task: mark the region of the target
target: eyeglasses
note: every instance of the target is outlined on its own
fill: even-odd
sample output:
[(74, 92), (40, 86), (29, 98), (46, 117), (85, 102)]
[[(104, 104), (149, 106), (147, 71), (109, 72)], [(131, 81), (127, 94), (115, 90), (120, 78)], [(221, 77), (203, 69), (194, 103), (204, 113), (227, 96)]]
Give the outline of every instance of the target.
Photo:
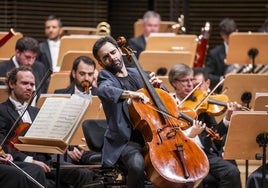
[(181, 79), (183, 80), (176, 79), (176, 81), (178, 81), (182, 83), (182, 84), (186, 84), (194, 81), (194, 79), (192, 78), (190, 79)]

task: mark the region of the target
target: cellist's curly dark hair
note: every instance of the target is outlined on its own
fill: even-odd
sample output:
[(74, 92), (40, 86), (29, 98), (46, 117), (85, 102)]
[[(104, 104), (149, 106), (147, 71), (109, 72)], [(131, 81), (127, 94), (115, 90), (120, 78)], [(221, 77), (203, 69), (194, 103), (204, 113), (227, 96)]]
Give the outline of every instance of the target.
[(8, 87), (8, 91), (9, 95), (11, 93), (11, 89), (9, 83), (12, 83), (13, 84), (17, 82), (17, 76), (18, 72), (23, 71), (28, 71), (33, 73), (32, 70), (33, 69), (29, 66), (21, 66), (17, 68), (15, 68), (13, 69), (8, 72), (7, 71), (6, 79), (6, 83)]

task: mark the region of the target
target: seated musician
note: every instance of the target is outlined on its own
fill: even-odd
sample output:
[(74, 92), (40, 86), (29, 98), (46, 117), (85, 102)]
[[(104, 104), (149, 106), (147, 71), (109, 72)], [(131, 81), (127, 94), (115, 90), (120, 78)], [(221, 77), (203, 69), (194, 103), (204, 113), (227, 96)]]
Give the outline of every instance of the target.
[[(149, 102), (149, 98), (142, 92), (137, 92), (137, 90), (144, 87), (144, 82), (136, 68), (130, 68), (125, 66), (121, 52), (116, 41), (110, 37), (105, 37), (96, 41), (93, 47), (93, 54), (103, 68), (99, 73), (98, 78), (98, 96), (101, 100), (106, 117), (108, 126), (109, 128), (106, 130), (102, 152), (102, 162), (103, 166), (108, 167), (114, 166), (116, 164), (122, 164), (126, 170), (128, 175), (127, 180), (127, 188), (143, 188), (146, 177), (144, 173), (145, 167), (145, 163), (142, 151), (144, 144), (144, 140), (140, 132), (134, 129), (130, 121), (129, 116), (130, 114), (126, 105), (129, 100), (141, 100), (145, 103)], [(159, 78), (154, 75), (156, 74), (151, 72), (149, 82), (155, 87), (159, 87), (162, 82)], [(196, 126), (198, 130), (203, 130), (202, 125), (197, 122), (197, 123), (192, 126)]]
[[(96, 65), (94, 61), (88, 57), (86, 56), (79, 56), (74, 60), (72, 68), (70, 75), (70, 85), (66, 88), (58, 89), (54, 91), (54, 93), (69, 94), (74, 94), (84, 98), (86, 98), (90, 100), (93, 95), (97, 95), (97, 93), (96, 80), (98, 71), (96, 69)], [(83, 151), (76, 147), (70, 147), (68, 151), (67, 150), (68, 158), (68, 162), (70, 157), (70, 161), (76, 164), (90, 164), (89, 157), (92, 153), (93, 152), (87, 151)]]
[[(224, 188), (241, 188), (240, 172), (237, 166), (223, 159), (222, 154), (222, 148), (221, 144), (218, 144), (210, 138), (205, 130), (199, 135), (194, 137), (189, 134), (192, 128), (188, 128), (185, 132), (196, 141), (197, 144), (203, 149), (207, 156), (209, 161), (210, 168), (209, 173), (218, 181), (219, 187)], [(194, 88), (194, 77), (193, 70), (188, 66), (184, 64), (177, 64), (172, 67), (169, 73), (169, 82), (173, 87), (175, 92), (174, 97), (178, 104), (179, 105), (188, 95)], [(206, 112), (198, 114), (198, 118), (201, 122), (205, 123), (207, 127), (211, 128), (215, 128), (220, 136), (222, 136), (227, 133), (229, 123), (232, 111), (237, 110), (241, 107), (236, 103), (231, 102), (227, 104), (227, 111), (226, 115), (223, 120), (218, 124), (213, 116), (207, 114)], [(193, 95), (188, 98), (193, 98), (198, 97)]]
[(129, 39), (128, 44), (128, 45), (132, 50), (136, 52), (136, 54), (137, 58), (138, 58), (141, 52), (145, 50), (146, 43), (147, 39), (151, 33), (154, 33), (159, 32), (160, 27), (161, 17), (157, 12), (152, 11), (148, 11), (144, 14), (143, 19), (143, 34), (137, 37), (136, 37)]
[[(225, 61), (228, 48), (229, 38), (230, 34), (234, 32), (238, 31), (236, 24), (234, 20), (229, 18), (226, 18), (221, 21), (219, 25), (220, 35), (223, 41), (223, 42), (215, 47), (209, 51), (205, 62), (205, 68), (210, 80), (211, 80), (211, 88), (214, 88), (220, 81), (224, 77), (227, 72), (233, 72), (229, 69), (232, 69), (232, 67), (227, 65)], [(216, 91), (218, 93), (220, 93), (222, 87), (218, 87)]]
[[(9, 60), (1, 62), (0, 67), (0, 77), (6, 77), (7, 72), (16, 67), (23, 66), (31, 66), (35, 77), (36, 87), (38, 87), (42, 79), (45, 75), (47, 70), (45, 66), (39, 61), (36, 60), (36, 57), (39, 51), (39, 47), (38, 42), (36, 39), (29, 37), (25, 37), (18, 39), (16, 43), (15, 48), (14, 56), (12, 56)], [(41, 88), (40, 94), (41, 93), (46, 93), (49, 81), (49, 79)]]
[[(20, 124), (24, 122), (28, 123), (32, 123), (39, 112), (38, 108), (31, 106), (27, 106), (30, 99), (33, 93), (33, 89), (35, 85), (35, 79), (31, 67), (19, 66), (21, 67), (13, 69), (8, 73), (7, 78), (8, 91), (10, 95), (8, 99), (0, 105), (0, 137), (4, 138), (18, 118), (24, 113), (19, 122)], [(80, 188), (92, 182), (93, 174), (91, 170), (87, 169), (80, 169), (76, 168), (74, 169), (61, 169), (60, 171), (59, 180), (62, 186), (64, 185), (67, 186), (71, 185), (75, 187)], [(16, 160), (36, 164), (40, 166), (46, 174), (47, 177), (54, 179), (55, 175), (55, 171), (51, 171), (50, 165), (53, 161), (51, 159), (51, 155), (43, 153), (25, 152), (19, 151), (15, 151), (11, 149), (13, 151), (13, 155)], [(61, 163), (67, 165), (71, 163), (69, 163)], [(51, 187), (55, 187), (55, 185), (51, 185)]]

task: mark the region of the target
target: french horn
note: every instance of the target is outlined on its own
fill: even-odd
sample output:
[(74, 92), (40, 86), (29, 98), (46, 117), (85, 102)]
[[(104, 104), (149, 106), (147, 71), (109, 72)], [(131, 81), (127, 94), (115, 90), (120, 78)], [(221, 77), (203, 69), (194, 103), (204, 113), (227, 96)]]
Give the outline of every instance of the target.
[(111, 32), (111, 28), (109, 23), (105, 22), (101, 22), (97, 25), (96, 30), (96, 34), (98, 35), (105, 36), (109, 36)]

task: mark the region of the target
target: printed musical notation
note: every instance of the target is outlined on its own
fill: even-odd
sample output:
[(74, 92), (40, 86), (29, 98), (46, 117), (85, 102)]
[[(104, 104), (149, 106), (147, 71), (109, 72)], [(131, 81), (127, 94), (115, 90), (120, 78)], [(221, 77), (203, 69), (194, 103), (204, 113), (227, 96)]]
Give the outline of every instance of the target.
[(62, 140), (67, 141), (73, 133), (86, 110), (90, 102), (90, 101), (74, 95), (70, 98), (47, 98), (45, 102), (39, 112), (36, 118), (27, 132), (24, 137), (37, 138), (58, 139)]

